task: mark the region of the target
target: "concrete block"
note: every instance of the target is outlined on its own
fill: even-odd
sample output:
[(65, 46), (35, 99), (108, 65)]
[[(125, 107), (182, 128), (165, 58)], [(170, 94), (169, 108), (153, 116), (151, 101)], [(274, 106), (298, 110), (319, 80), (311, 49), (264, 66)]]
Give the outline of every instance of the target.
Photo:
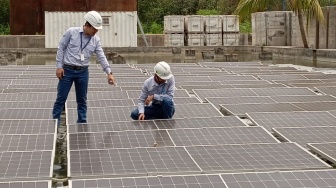
[(188, 41), (187, 41), (188, 46), (204, 46), (205, 44), (204, 34), (198, 34), (188, 33), (187, 35)]

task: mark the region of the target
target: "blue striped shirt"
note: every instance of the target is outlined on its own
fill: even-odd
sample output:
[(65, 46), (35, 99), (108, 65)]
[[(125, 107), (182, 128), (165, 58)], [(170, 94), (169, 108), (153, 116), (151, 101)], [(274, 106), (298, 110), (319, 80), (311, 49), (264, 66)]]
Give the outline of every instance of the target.
[[(63, 64), (78, 66), (89, 66), (90, 61), (90, 57), (96, 52), (97, 59), (100, 63), (102, 67), (104, 72), (107, 73), (111, 72), (110, 67), (103, 50), (101, 46), (101, 42), (99, 36), (95, 35), (91, 37), (87, 36), (83, 33), (83, 27), (70, 27), (64, 34), (62, 38), (59, 43), (56, 59), (56, 68), (62, 68)], [(84, 55), (84, 61), (81, 61), (81, 53), (85, 54)], [(84, 49), (81, 51), (81, 42)], [(84, 48), (85, 44), (87, 46)]]
[(160, 84), (156, 83), (154, 79), (154, 76), (149, 77), (144, 83), (141, 93), (140, 98), (139, 96), (138, 109), (139, 113), (144, 113), (145, 102), (148, 96), (150, 95), (154, 95), (153, 103), (159, 103), (162, 101), (163, 97), (168, 97), (172, 99), (173, 99), (174, 95), (175, 87), (175, 80), (174, 76), (173, 76), (164, 83)]

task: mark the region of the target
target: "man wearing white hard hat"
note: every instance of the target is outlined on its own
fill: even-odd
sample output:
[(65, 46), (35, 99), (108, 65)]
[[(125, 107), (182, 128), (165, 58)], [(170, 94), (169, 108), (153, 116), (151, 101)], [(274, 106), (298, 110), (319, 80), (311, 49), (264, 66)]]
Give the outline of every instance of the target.
[(96, 34), (102, 27), (102, 17), (98, 12), (94, 11), (87, 12), (84, 17), (85, 23), (83, 27), (72, 27), (67, 29), (59, 43), (56, 59), (56, 75), (59, 80), (57, 88), (57, 97), (52, 112), (53, 118), (59, 120), (66, 100), (73, 83), (74, 83), (75, 87), (77, 106), (77, 110), (78, 116), (77, 123), (87, 123), (87, 96), (89, 76), (89, 69), (90, 57), (95, 53), (101, 65), (103, 70), (107, 75), (107, 80), (108, 84), (114, 85), (115, 81), (107, 59), (102, 48), (100, 39)]
[(131, 113), (131, 118), (134, 120), (139, 120), (162, 119), (171, 119), (173, 116), (175, 111), (173, 99), (174, 95), (175, 87), (175, 81), (174, 77), (171, 72), (170, 67), (166, 62), (162, 61), (156, 64), (154, 68), (154, 75), (149, 78), (145, 81), (141, 91), (138, 104), (138, 108), (134, 109)]

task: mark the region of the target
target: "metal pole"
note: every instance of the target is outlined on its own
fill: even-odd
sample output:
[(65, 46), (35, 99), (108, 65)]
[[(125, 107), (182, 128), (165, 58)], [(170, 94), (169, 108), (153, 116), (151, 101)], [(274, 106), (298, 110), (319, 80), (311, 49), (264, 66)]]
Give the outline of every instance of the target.
[(137, 20), (140, 30), (142, 34), (143, 39), (145, 43), (146, 47), (148, 47), (148, 43), (145, 36), (141, 23), (139, 18), (137, 15)]

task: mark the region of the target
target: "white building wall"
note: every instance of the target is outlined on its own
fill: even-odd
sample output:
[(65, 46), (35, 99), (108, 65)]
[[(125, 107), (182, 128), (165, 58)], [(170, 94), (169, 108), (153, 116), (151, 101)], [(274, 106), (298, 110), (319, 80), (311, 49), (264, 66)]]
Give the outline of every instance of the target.
[[(137, 47), (137, 11), (132, 12), (99, 12), (104, 19), (108, 20), (108, 24), (103, 24), (103, 29), (96, 34), (100, 37), (103, 47)], [(49, 12), (45, 11), (45, 48), (57, 48), (59, 41), (66, 30), (70, 27), (78, 27), (83, 26), (85, 22), (84, 18), (85, 12)]]

